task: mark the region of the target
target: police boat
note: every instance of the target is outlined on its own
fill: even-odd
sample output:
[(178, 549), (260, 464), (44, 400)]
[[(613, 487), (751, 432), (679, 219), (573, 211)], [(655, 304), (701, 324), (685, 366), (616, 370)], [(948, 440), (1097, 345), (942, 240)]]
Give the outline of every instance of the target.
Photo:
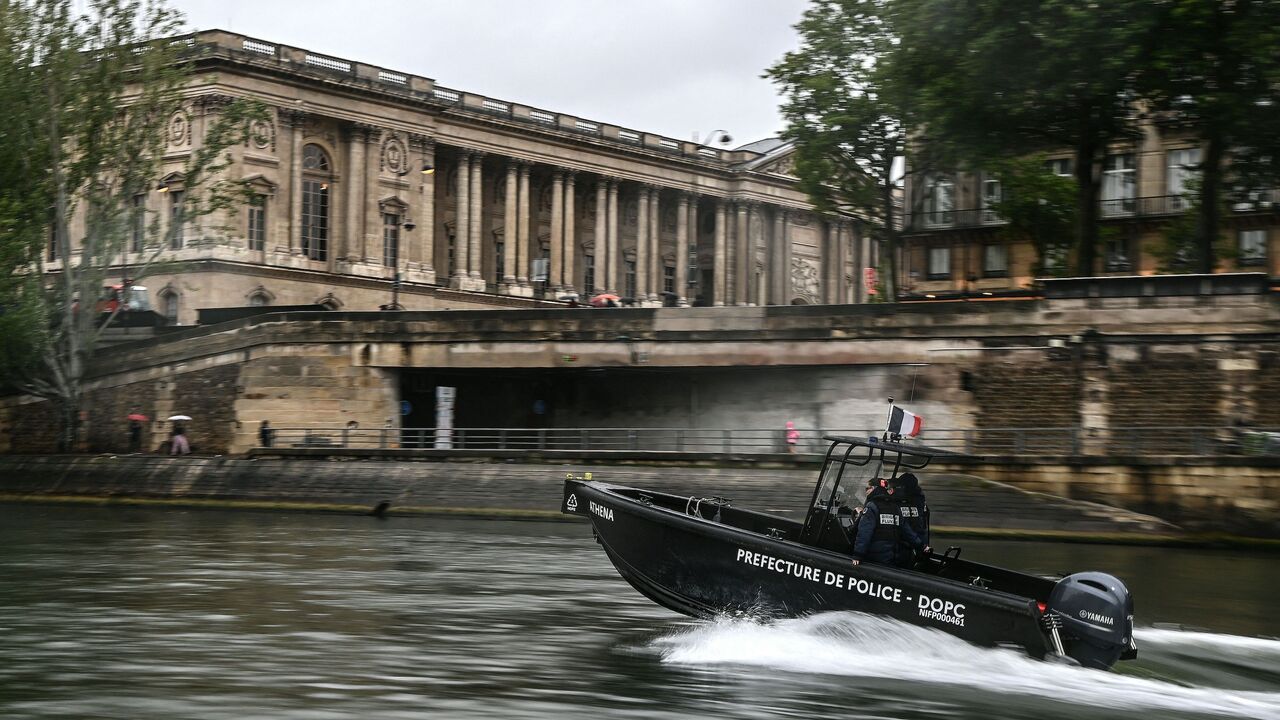
[(843, 488), (861, 489), (867, 479), (884, 478), (894, 483), (901, 473), (923, 469), (934, 457), (954, 454), (901, 442), (899, 436), (878, 437), (824, 436), (829, 444), (804, 522), (735, 507), (723, 498), (676, 495), (590, 480), (590, 476), (566, 478), (561, 511), (590, 519), (595, 537), (623, 578), (644, 596), (673, 611), (698, 618), (722, 616), (790, 617), (827, 611), (865, 612), (943, 631), (980, 645), (1018, 647), (1032, 656), (1106, 670), (1122, 659), (1136, 658), (1132, 597), (1122, 581), (1102, 572), (1081, 572), (1058, 578), (1041, 577), (961, 558), (960, 547), (920, 554), (913, 568), (851, 562), (855, 510)]

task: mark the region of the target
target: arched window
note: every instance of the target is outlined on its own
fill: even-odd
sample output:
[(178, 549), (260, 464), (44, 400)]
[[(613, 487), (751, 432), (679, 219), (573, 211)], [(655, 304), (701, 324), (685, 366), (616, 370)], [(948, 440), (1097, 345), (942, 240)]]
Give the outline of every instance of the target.
[(260, 307), (270, 305), (270, 300), (264, 293), (258, 292), (250, 296), (249, 301), (249, 305), (252, 307)]
[(326, 152), (319, 145), (309, 144), (303, 148), (301, 223), (301, 248), (304, 255), (313, 260), (327, 261), (328, 240), (330, 224), (330, 187), (332, 180), (332, 165)]
[(178, 325), (179, 303), (179, 297), (177, 293), (171, 290), (165, 290), (160, 294), (160, 298), (162, 311), (168, 325)]

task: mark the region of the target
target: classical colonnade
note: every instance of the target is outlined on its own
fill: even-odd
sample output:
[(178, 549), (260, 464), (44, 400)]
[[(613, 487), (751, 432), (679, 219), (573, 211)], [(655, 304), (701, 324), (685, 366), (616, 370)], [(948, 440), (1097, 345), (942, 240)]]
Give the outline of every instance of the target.
[[(798, 298), (806, 302), (859, 302), (866, 299), (862, 281), (852, 269), (872, 266), (871, 249), (850, 219), (819, 216), (809, 210), (638, 180), (439, 142), (437, 138), (359, 123), (338, 124), (344, 147), (340, 151), (329, 132), (337, 168), (333, 170), (331, 271), (358, 274), (385, 273), (382, 250), (388, 223), (412, 219), (417, 231), (395, 227), (399, 243), (395, 271), (411, 281), (445, 284), (457, 289), (521, 296), (611, 292), (647, 305), (668, 301), (728, 305), (789, 304)], [(289, 174), (281, 179), (286, 188), (288, 227), (282, 229), (289, 250), (297, 255), (303, 202), (303, 147), (324, 140), (314, 115), (281, 110), (281, 125), (289, 134)]]

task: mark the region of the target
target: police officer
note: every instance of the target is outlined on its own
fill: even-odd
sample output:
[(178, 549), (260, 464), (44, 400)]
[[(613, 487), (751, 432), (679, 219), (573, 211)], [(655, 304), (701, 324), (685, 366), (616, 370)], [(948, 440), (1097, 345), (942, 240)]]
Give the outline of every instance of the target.
[(858, 566), (863, 560), (880, 564), (897, 565), (899, 544), (906, 543), (911, 549), (923, 549), (924, 545), (910, 527), (902, 523), (899, 506), (887, 481), (879, 478), (868, 481), (866, 501), (856, 527), (853, 557), (853, 564)]
[[(900, 505), (901, 522), (917, 536), (926, 552), (930, 549), (930, 514), (925, 495), (919, 484), (919, 480), (911, 471), (897, 477), (897, 492), (894, 494)], [(903, 542), (899, 544), (899, 565), (905, 567), (913, 566), (917, 555), (907, 543)]]

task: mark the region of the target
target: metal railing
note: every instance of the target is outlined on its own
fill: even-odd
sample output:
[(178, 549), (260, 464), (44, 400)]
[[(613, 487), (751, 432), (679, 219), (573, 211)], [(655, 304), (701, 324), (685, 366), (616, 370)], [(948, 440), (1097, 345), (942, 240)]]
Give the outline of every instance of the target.
[[(574, 428), (403, 428), (387, 427), (370, 429), (324, 426), (274, 428), (272, 446), (282, 448), (343, 449), (430, 449), (474, 451), (537, 452), (545, 451), (714, 453), (719, 454), (782, 454), (792, 452), (783, 428), (683, 428), (661, 427), (620, 428), (612, 427)], [(1217, 427), (1133, 427), (1123, 431), (1086, 429), (1079, 427), (928, 429), (918, 444), (966, 454), (996, 456), (1154, 456), (1177, 455), (1206, 456), (1280, 456), (1280, 428), (1236, 429)], [(880, 433), (863, 430), (797, 428), (801, 436), (793, 451), (800, 454), (819, 454), (826, 451), (823, 435), (876, 436)]]
[[(1006, 221), (989, 208), (965, 208), (957, 209), (908, 213), (903, 216), (904, 229), (910, 232), (1005, 225)], [(1186, 195), (1163, 195), (1099, 200), (1099, 212), (1102, 219), (1167, 216), (1180, 214), (1190, 209), (1193, 197)], [(1269, 189), (1254, 192), (1243, 198), (1228, 198), (1229, 211), (1236, 214), (1273, 212), (1280, 207), (1280, 190)]]

